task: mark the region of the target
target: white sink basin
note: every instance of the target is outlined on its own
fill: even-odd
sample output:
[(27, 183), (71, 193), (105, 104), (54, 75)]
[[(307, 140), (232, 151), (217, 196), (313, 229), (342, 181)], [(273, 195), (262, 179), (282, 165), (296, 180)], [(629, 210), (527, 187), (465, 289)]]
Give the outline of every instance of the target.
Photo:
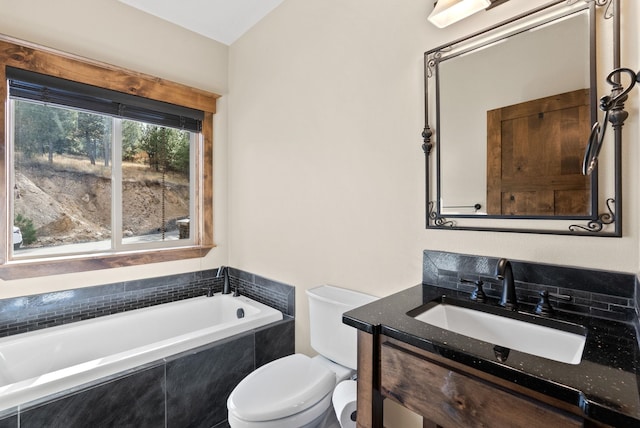
[[(585, 344), (586, 332), (583, 327), (570, 324), (577, 331), (582, 330), (582, 334), (566, 331), (529, 322), (444, 303), (440, 303), (414, 316), (416, 320), (466, 336), (518, 351), (569, 364), (580, 364)], [(559, 324), (564, 324), (560, 321), (547, 320), (546, 322), (555, 322)]]

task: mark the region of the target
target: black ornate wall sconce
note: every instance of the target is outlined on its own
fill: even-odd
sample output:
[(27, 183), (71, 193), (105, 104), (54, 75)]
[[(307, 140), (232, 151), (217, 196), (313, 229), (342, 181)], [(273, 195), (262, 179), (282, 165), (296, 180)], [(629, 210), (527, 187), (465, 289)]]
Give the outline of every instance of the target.
[[(593, 125), (584, 158), (582, 172), (585, 175), (591, 175), (597, 164), (598, 155), (602, 146), (608, 123), (608, 121), (615, 130), (621, 128), (628, 116), (628, 112), (624, 110), (624, 103), (628, 97), (628, 93), (632, 90), (636, 83), (640, 83), (640, 72), (637, 73), (628, 68), (617, 68), (607, 75), (606, 82), (612, 86), (611, 94), (600, 98), (599, 107), (605, 113), (602, 123), (597, 122)], [(630, 76), (630, 82), (626, 88), (620, 82), (620, 75), (625, 74)]]

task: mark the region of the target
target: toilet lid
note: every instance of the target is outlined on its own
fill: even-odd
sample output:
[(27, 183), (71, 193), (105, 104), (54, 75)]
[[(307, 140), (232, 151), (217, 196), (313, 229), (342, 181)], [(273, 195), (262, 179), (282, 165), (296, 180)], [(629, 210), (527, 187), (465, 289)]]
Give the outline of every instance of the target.
[(296, 354), (281, 358), (261, 367), (243, 379), (233, 391), (228, 400), (228, 409), (240, 418), (249, 421), (265, 421), (283, 418), (303, 411), (318, 403), (321, 399), (332, 391), (336, 382), (335, 374), (317, 361), (302, 354)]

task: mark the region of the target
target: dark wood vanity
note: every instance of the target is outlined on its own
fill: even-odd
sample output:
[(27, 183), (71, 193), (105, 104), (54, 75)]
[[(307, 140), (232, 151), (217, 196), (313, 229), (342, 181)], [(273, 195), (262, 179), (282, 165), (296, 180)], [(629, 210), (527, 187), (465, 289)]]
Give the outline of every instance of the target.
[[(493, 350), (493, 345), (421, 323), (407, 314), (415, 307), (445, 294), (468, 298), (467, 294), (432, 286), (420, 285), (348, 312), (344, 316), (345, 323), (358, 328), (358, 400), (357, 427), (362, 428), (383, 428), (383, 400), (390, 399), (423, 417), (423, 427), (510, 427), (640, 427), (640, 397), (638, 377), (638, 344), (632, 327), (600, 320), (591, 322), (582, 361), (577, 365), (558, 362), (512, 350), (506, 361), (499, 361)], [(615, 343), (619, 355), (612, 354), (605, 344), (607, 335), (615, 335), (616, 339), (629, 338)]]
[[(548, 427), (605, 427), (609, 425), (596, 422), (572, 413), (565, 403), (507, 382), (478, 370), (472, 369), (429, 352), (383, 335), (378, 336), (376, 347), (374, 336), (360, 331), (359, 338), (359, 366), (364, 367), (359, 373), (358, 382), (359, 393), (364, 399), (358, 401), (358, 427), (382, 427), (382, 412), (380, 407), (384, 398), (391, 399), (424, 417), (423, 427), (518, 427), (529, 428), (533, 426)], [(378, 365), (373, 365), (372, 356), (379, 357)], [(364, 369), (368, 364), (369, 370)]]

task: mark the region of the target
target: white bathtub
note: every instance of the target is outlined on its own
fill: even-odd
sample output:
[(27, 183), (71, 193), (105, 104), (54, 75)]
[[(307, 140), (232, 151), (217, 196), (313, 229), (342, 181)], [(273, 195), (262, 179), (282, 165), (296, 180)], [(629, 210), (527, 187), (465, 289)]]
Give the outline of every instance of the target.
[[(147, 364), (282, 319), (282, 312), (245, 297), (218, 294), (212, 297), (198, 297), (31, 332), (7, 337), (0, 339), (0, 411), (40, 399), (67, 390)], [(238, 318), (238, 309), (244, 311), (244, 317)]]

